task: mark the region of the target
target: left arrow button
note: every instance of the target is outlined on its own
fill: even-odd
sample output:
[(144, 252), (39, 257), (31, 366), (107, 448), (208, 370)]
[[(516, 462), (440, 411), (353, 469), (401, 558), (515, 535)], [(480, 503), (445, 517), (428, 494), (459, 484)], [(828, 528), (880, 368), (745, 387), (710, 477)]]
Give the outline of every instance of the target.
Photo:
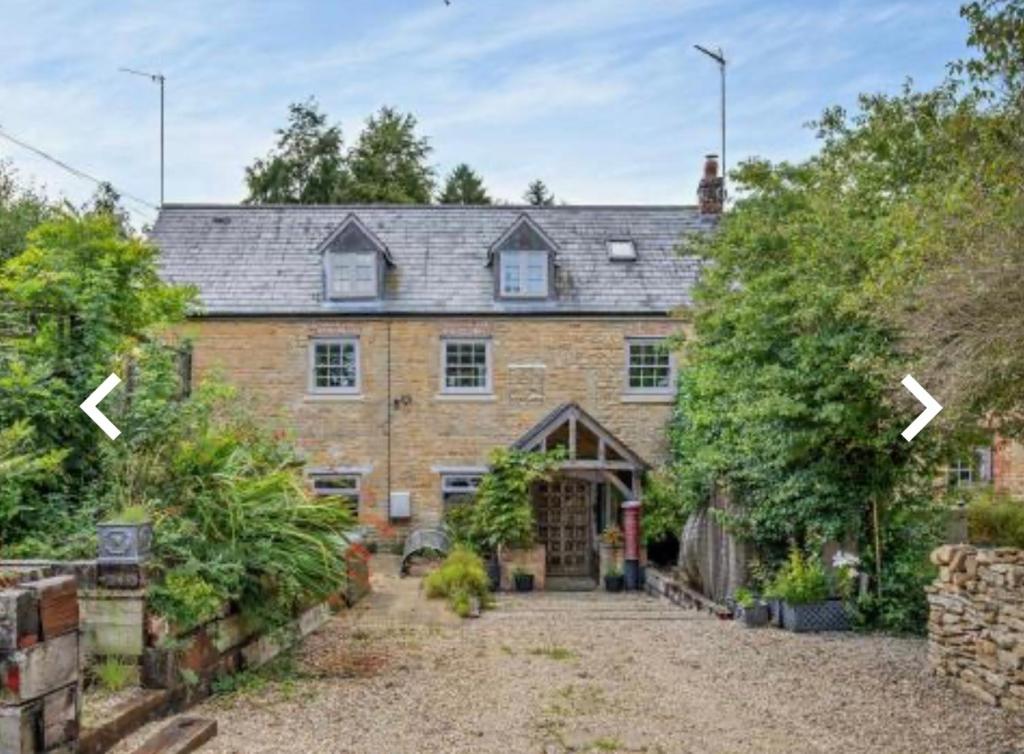
[(93, 422), (100, 427), (111, 440), (116, 439), (122, 432), (99, 410), (98, 406), (116, 386), (122, 381), (116, 374), (112, 373), (84, 400), (80, 407)]

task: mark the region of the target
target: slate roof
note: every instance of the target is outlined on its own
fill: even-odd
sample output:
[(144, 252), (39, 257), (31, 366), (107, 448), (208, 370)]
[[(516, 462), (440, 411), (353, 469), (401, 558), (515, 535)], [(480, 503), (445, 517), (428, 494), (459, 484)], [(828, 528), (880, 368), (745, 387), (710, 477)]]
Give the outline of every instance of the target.
[[(711, 230), (714, 220), (701, 216), (694, 206), (559, 206), (555, 207), (378, 205), (301, 206), (191, 205), (168, 204), (161, 210), (151, 235), (161, 250), (160, 269), (165, 280), (197, 286), (204, 314), (214, 315), (365, 313), (425, 314), (506, 313), (663, 313), (688, 305), (700, 263), (696, 257), (679, 255), (677, 248), (687, 235)], [(323, 269), (318, 247), (353, 213), (387, 248), (395, 265), (385, 272), (384, 296), (376, 301), (324, 301)], [(493, 269), (488, 266), (488, 249), (525, 213), (556, 245), (555, 296), (549, 300), (517, 301), (495, 299)], [(637, 261), (609, 261), (606, 241), (627, 238), (635, 241)]]

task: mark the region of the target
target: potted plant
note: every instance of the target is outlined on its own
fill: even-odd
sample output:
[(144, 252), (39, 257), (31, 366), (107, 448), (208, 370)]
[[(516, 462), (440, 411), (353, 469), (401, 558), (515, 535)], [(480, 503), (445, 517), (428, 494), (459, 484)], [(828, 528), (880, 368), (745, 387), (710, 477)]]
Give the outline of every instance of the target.
[(530, 572), (521, 568), (516, 568), (513, 572), (513, 579), (516, 592), (529, 592), (533, 590), (534, 584), (534, 575)]
[(133, 505), (124, 509), (104, 522), (97, 524), (98, 546), (98, 562), (103, 563), (136, 564), (143, 562), (150, 554), (153, 538), (153, 527), (146, 508), (140, 505)]
[(619, 564), (614, 564), (607, 569), (604, 575), (604, 583), (606, 591), (611, 592), (619, 592), (623, 591), (625, 584), (625, 576), (622, 568)]
[(795, 548), (790, 551), (788, 559), (776, 576), (772, 590), (783, 602), (782, 607), (783, 627), (794, 632), (831, 631), (849, 630), (849, 621), (842, 599), (831, 599), (832, 590), (827, 573), (818, 558), (805, 556)]
[(605, 575), (615, 570), (621, 571), (623, 566), (623, 554), (624, 536), (621, 528), (613, 523), (605, 527), (599, 535), (599, 561), (598, 566), (600, 574)]
[(750, 628), (764, 626), (769, 623), (771, 616), (768, 604), (755, 595), (748, 588), (742, 587), (736, 590), (734, 597), (736, 605), (736, 620), (746, 627)]

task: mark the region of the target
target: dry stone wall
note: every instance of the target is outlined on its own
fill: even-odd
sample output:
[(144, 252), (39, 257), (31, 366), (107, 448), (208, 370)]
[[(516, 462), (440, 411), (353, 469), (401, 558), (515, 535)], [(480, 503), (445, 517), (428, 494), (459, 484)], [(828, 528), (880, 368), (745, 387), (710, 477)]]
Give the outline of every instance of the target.
[(938, 579), (928, 588), (929, 616), (929, 663), (934, 673), (952, 678), (964, 691), (989, 704), (1024, 712), (1024, 550), (1005, 548), (984, 549), (965, 545), (946, 545), (932, 552), (932, 560), (940, 569)]

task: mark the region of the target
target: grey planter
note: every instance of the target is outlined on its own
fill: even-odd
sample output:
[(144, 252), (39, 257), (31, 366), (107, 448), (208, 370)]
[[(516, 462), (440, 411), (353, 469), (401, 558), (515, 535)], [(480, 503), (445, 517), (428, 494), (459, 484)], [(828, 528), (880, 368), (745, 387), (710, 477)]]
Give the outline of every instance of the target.
[(101, 523), (97, 525), (98, 543), (98, 562), (102, 564), (137, 564), (146, 560), (150, 554), (153, 540), (153, 528), (150, 522), (135, 524)]
[(785, 601), (782, 606), (783, 624), (785, 629), (795, 632), (846, 631), (850, 628), (849, 621), (845, 608), (841, 600), (829, 600), (822, 602), (803, 604), (791, 604)]
[(766, 625), (770, 622), (771, 614), (768, 604), (762, 602), (758, 602), (750, 607), (745, 607), (738, 605), (736, 609), (736, 619), (742, 625), (749, 628), (761, 627)]
[(768, 600), (768, 604), (770, 615), (770, 624), (781, 629), (783, 626), (783, 611), (782, 609), (783, 601), (776, 598), (771, 598)]

